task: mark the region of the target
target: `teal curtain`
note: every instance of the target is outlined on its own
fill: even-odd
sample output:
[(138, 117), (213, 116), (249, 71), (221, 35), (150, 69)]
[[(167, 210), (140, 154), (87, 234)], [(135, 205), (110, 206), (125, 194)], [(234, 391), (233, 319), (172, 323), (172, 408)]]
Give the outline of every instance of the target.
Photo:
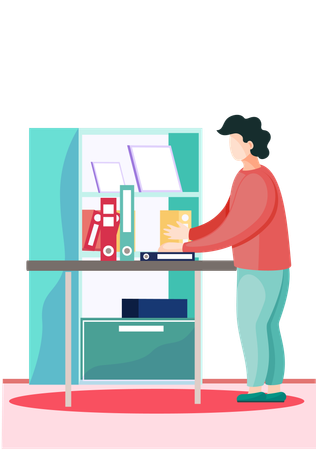
[[(78, 129), (30, 129), (29, 185), (30, 205), (29, 215), (30, 219), (29, 227), (30, 231), (30, 260), (78, 260)], [(29, 346), (30, 350), (29, 369), (29, 384), (64, 384), (65, 380), (65, 277), (63, 272), (30, 272), (29, 313)], [(72, 272), (72, 384), (78, 384), (78, 313), (78, 272)]]

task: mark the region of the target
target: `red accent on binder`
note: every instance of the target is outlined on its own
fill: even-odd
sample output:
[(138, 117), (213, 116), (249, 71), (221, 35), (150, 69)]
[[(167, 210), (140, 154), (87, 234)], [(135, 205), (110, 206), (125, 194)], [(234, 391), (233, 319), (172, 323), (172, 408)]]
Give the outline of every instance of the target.
[(101, 222), (100, 226), (101, 232), (101, 261), (116, 261), (117, 257), (117, 234), (120, 222), (120, 215), (116, 211), (116, 198), (101, 198)]

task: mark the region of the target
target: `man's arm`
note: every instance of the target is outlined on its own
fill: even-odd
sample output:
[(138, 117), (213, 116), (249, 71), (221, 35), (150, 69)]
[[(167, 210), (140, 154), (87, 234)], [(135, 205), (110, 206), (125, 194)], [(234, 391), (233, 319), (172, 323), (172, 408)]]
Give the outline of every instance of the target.
[(209, 234), (213, 232), (214, 230), (220, 226), (227, 216), (229, 212), (229, 206), (230, 198), (229, 198), (225, 206), (219, 214), (214, 218), (208, 222), (199, 226), (190, 229), (189, 232), (189, 239), (192, 240), (196, 240), (208, 235)]
[(183, 249), (184, 252), (205, 252), (219, 250), (227, 247), (239, 245), (244, 241), (248, 240), (253, 237), (266, 227), (272, 218), (275, 211), (276, 195), (275, 189), (271, 180), (267, 177), (264, 179), (254, 173), (246, 177), (241, 183), (239, 187), (234, 201), (228, 214), (219, 227), (209, 234), (203, 237), (184, 244)]

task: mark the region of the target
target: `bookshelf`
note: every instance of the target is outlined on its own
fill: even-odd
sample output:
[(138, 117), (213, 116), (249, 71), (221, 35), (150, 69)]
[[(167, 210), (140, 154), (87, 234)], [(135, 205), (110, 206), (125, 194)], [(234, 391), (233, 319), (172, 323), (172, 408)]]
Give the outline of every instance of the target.
[[(135, 192), (135, 197), (173, 197), (178, 198), (195, 197), (199, 198), (200, 197), (199, 193), (195, 192), (181, 192), (177, 193), (173, 192), (149, 193), (145, 192)], [(103, 193), (87, 192), (83, 192), (81, 197), (93, 197), (100, 198), (104, 196), (111, 197), (118, 197), (121, 195), (118, 193)]]
[[(158, 276), (150, 274), (150, 282), (166, 286), (155, 296), (163, 298), (188, 298), (188, 319), (172, 321), (164, 318), (163, 323), (167, 323), (163, 338), (157, 333), (148, 333), (144, 338), (143, 333), (117, 334), (117, 327), (132, 320), (119, 317), (119, 309), (117, 305), (121, 296), (126, 298), (127, 294), (117, 295), (111, 291), (116, 307), (100, 308), (102, 297), (98, 293), (95, 300), (96, 308), (94, 309), (86, 294), (89, 275), (79, 272), (79, 315), (80, 321), (79, 332), (80, 352), (79, 359), (79, 383), (110, 382), (123, 382), (122, 378), (135, 383), (153, 380), (160, 383), (185, 380), (193, 383), (194, 375), (194, 272), (167, 272)], [(201, 129), (195, 129), (79, 129), (79, 260), (90, 259), (100, 259), (100, 252), (92, 252), (82, 251), (82, 211), (86, 205), (91, 205), (91, 209), (97, 209), (98, 200), (102, 197), (114, 197), (118, 199), (118, 211), (120, 193), (98, 193), (96, 188), (88, 178), (87, 173), (90, 169), (87, 154), (89, 147), (98, 149), (114, 143), (117, 138), (121, 146), (125, 146), (127, 155), (127, 143), (145, 143), (149, 145), (171, 145), (174, 153), (183, 192), (161, 192), (149, 193), (137, 192), (136, 181), (133, 173), (125, 180), (125, 184), (135, 184), (136, 231), (138, 210), (142, 208), (142, 203), (157, 202), (157, 209), (192, 210), (192, 226), (197, 226), (201, 220)], [(115, 366), (112, 353), (107, 353), (108, 367), (104, 361), (106, 349), (101, 350), (99, 357), (93, 350), (97, 346), (97, 342), (103, 342), (106, 336), (113, 343), (120, 362)], [(113, 274), (100, 273), (98, 283), (106, 285)], [(171, 354), (187, 354), (182, 360), (182, 370), (180, 361), (174, 361), (173, 366)], [(172, 370), (163, 371), (158, 368), (164, 365), (164, 361), (172, 364)], [(157, 251), (159, 244), (157, 240), (152, 248), (144, 247), (140, 251)], [(148, 319), (134, 319), (133, 324), (140, 322), (144, 325), (148, 323)], [(140, 258), (140, 252), (137, 248), (137, 234), (136, 236), (135, 260)], [(156, 366), (151, 359), (150, 353), (157, 355)], [(140, 273), (133, 284), (141, 284), (141, 275)], [(121, 274), (121, 278), (131, 285), (132, 281)], [(95, 156), (89, 157), (97, 160), (99, 153), (95, 150)], [(148, 290), (144, 298), (154, 298), (150, 294)], [(145, 371), (148, 366), (156, 367), (151, 371)], [(131, 292), (137, 295), (135, 285)], [(96, 368), (91, 367), (93, 357)], [(128, 347), (129, 342), (134, 342), (133, 347)], [(150, 321), (158, 324), (159, 320), (155, 319)], [(180, 338), (183, 329), (185, 337)], [(123, 352), (127, 345), (129, 352)], [(90, 185), (90, 191), (84, 188)], [(179, 162), (183, 157), (187, 160)], [(117, 367), (117, 372), (112, 368)], [(114, 158), (118, 158), (118, 152)], [(132, 294), (129, 298), (135, 298)], [(198, 260), (200, 255), (196, 255)], [(98, 313), (96, 318), (94, 313)]]

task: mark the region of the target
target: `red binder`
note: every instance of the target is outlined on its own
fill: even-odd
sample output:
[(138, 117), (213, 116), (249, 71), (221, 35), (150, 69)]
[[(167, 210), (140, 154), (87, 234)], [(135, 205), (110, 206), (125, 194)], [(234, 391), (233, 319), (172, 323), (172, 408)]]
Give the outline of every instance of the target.
[(83, 248), (83, 250), (94, 251), (98, 249), (96, 248), (99, 236), (100, 235), (101, 215), (100, 211), (95, 211), (94, 209), (92, 216), (87, 234), (85, 242)]
[(116, 211), (116, 198), (101, 198), (101, 221), (100, 225), (101, 239), (101, 261), (116, 261), (117, 257), (117, 234), (120, 222), (120, 215)]

